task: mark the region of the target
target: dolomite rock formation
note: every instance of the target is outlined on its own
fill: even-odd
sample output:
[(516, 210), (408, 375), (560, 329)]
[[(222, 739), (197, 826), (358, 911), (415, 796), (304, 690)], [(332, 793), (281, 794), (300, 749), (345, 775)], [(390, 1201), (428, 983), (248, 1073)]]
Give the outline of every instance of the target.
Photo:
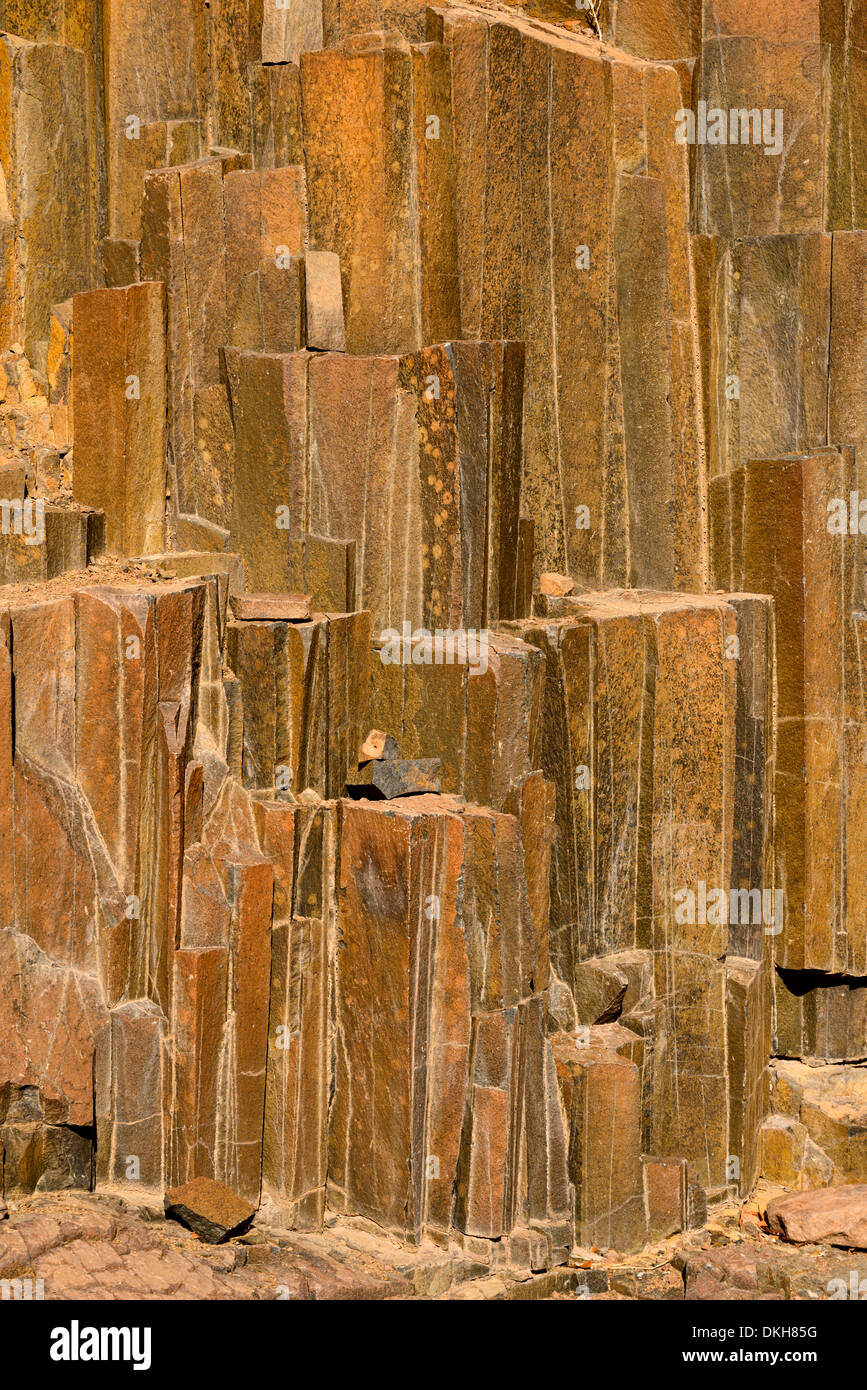
[[(365, 1224), (417, 1262), (380, 1290), (419, 1291), (431, 1252), (489, 1272), (562, 1271), (576, 1249), (631, 1252), (703, 1224), (709, 1203), (748, 1198), (760, 1177), (821, 1198), (821, 1233), (850, 1230), (835, 1188), (867, 1182), (867, 778), (865, 518), (867, 511), (867, 9), (861, 0), (608, 0), (591, 6), (303, 0), (0, 3), (0, 1200), (82, 1189), (187, 1212), (216, 1182), (232, 1190), (208, 1225), (223, 1234), (255, 1211), (322, 1262)], [(729, 1274), (690, 1255), (685, 1287), (713, 1291)]]

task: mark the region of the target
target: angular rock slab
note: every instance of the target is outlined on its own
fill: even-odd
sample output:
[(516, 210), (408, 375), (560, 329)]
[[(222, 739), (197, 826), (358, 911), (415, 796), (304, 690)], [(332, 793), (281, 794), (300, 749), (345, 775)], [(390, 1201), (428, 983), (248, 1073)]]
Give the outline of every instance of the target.
[(237, 621), (228, 625), (227, 655), (239, 683), (243, 714), (242, 781), (249, 788), (274, 788), (299, 794), (309, 788), (323, 796), (338, 796), (357, 775), (357, 752), (366, 722), (369, 637), (369, 614), (317, 614), (309, 621)]
[(867, 1099), (864, 1092), (863, 1071), (859, 1066), (829, 1065), (817, 1068), (793, 1061), (780, 1059), (771, 1063), (773, 1108), (797, 1121), (802, 1128), (801, 1147), (810, 1144), (814, 1152), (802, 1154), (798, 1167), (819, 1175), (810, 1182), (815, 1186), (842, 1182), (857, 1183), (867, 1179)]
[(542, 714), (545, 673), (544, 658), (536, 648), (501, 630), (488, 634), (486, 650), (465, 643), (465, 659), (440, 662), (422, 660), (426, 652), (420, 643), (413, 643), (407, 631), (398, 651), (374, 638), (371, 656), (371, 717), (379, 727), (393, 731), (403, 757), (439, 758), (443, 791), (504, 810), (510, 798), (541, 765)]
[[(336, 353), (266, 353), (225, 349), (235, 435), (233, 543), (244, 555), (252, 589), (290, 591), (301, 569), (313, 565), (319, 591), (352, 584), (348, 554), (341, 560), (340, 546), (354, 543), (354, 578), (358, 602), (371, 613), (375, 631), (421, 623), (431, 631), (462, 627), (483, 630), (488, 621), (516, 612), (518, 581), (517, 554), (524, 354), (520, 343), (444, 343), (404, 357), (365, 357)], [(315, 537), (333, 537), (329, 555)]]
[[(695, 81), (697, 123), (701, 118), (700, 102), (706, 102), (709, 122), (714, 111), (721, 111), (725, 139), (696, 143), (697, 187), (697, 230), (727, 237), (764, 236), (821, 231), (824, 225), (825, 154), (822, 119), (822, 50), (818, 42), (779, 42), (762, 38), (738, 36), (705, 39)], [(696, 140), (701, 142), (701, 129), (697, 124)]]
[(569, 1137), (569, 1175), (576, 1191), (575, 1243), (583, 1247), (596, 1246), (625, 1252), (641, 1248), (646, 1238), (640, 1155), (641, 1088), (638, 1067), (604, 1047), (589, 1029), (587, 1041), (556, 1033), (552, 1041)]
[(228, 306), (223, 232), (223, 164), (215, 158), (146, 174), (142, 218), (141, 273), (144, 280), (161, 280), (166, 284), (168, 373), (167, 388), (169, 438), (171, 445), (175, 502), (179, 512), (218, 521), (201, 501), (203, 486), (198, 479), (199, 462), (195, 446), (194, 397), (198, 388), (220, 384), (220, 349), (227, 341)]
[[(733, 242), (722, 236), (696, 237), (693, 242), (702, 337), (709, 477), (730, 472), (753, 459), (806, 451), (826, 445), (829, 344), (834, 346), (838, 365), (835, 377), (839, 383), (834, 421), (841, 443), (856, 443), (838, 431), (852, 416), (848, 367), (857, 369), (858, 352), (849, 357), (845, 342), (854, 326), (850, 312), (841, 325), (841, 339), (832, 333), (832, 298), (851, 303), (853, 288), (843, 289), (845, 271), (841, 266), (838, 290), (832, 285), (833, 239), (819, 231), (797, 235), (748, 237)], [(841, 245), (841, 255), (850, 262), (857, 286), (857, 264)]]

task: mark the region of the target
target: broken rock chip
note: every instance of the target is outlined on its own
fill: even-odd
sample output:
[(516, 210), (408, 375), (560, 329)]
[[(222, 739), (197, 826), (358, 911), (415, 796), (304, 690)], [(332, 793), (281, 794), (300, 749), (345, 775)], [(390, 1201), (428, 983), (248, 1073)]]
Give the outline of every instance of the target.
[(220, 1243), (245, 1231), (253, 1219), (255, 1209), (228, 1187), (212, 1179), (199, 1176), (185, 1184), (168, 1189), (165, 1194), (165, 1209), (167, 1217), (174, 1219), (195, 1232), (205, 1241), (212, 1244)]
[(381, 730), (371, 729), (359, 749), (358, 761), (360, 765), (372, 760), (379, 760), (385, 758), (397, 758), (398, 746), (393, 736)]
[(545, 572), (540, 575), (540, 592), (545, 595), (564, 596), (574, 593), (575, 587), (574, 580), (564, 575), (553, 572)]
[(867, 1249), (867, 1183), (832, 1187), (791, 1194), (773, 1200), (768, 1206), (766, 1216), (768, 1226), (771, 1232), (792, 1243), (821, 1243), (848, 1248)]

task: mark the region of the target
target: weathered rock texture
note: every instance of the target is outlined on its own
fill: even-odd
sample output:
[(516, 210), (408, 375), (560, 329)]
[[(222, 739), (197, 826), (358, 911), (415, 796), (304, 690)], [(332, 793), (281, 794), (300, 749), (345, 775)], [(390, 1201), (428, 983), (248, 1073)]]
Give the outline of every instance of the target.
[[(761, 1176), (800, 1192), (779, 1229), (863, 1244), (860, 1209), (835, 1207), (835, 1189), (867, 1180), (867, 726), (864, 537), (867, 532), (867, 18), (857, 0), (617, 0), (598, 6), (424, 4), (416, 0), (51, 3), (0, 3), (0, 584), (0, 1199), (71, 1188), (134, 1192), (220, 1240), (258, 1213), (312, 1245), (298, 1287), (405, 1294), (403, 1274), (315, 1281), (328, 1249), (365, 1224), (425, 1260), (538, 1273), (564, 1264), (574, 1248), (629, 1253), (703, 1223), (708, 1201), (748, 1197)], [(127, 1228), (80, 1220), (122, 1282), (161, 1278), (156, 1255), (126, 1263)], [(687, 1297), (741, 1276), (693, 1253), (683, 1268)], [(41, 1274), (69, 1258), (62, 1237), (16, 1260)], [(201, 1296), (222, 1296), (232, 1283), (200, 1276)], [(158, 1287), (176, 1297), (186, 1262)]]

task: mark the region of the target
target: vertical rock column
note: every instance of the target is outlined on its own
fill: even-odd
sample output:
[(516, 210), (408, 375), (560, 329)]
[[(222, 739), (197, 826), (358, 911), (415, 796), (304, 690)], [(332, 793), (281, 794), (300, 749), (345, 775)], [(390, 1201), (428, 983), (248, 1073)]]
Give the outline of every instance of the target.
[(163, 550), (166, 474), (166, 378), (165, 289), (156, 281), (124, 288), (100, 290), (74, 297), (75, 356), (73, 365), (75, 449), (74, 495), (77, 501), (107, 511), (106, 546), (120, 555), (135, 555)]
[(777, 875), (784, 893), (784, 923), (776, 945), (776, 960), (783, 967), (860, 974), (864, 964), (864, 923), (858, 872), (851, 875), (852, 894), (847, 894), (848, 868), (860, 853), (860, 816), (855, 808), (863, 713), (857, 621), (852, 616), (863, 608), (863, 582), (859, 562), (863, 544), (856, 514), (854, 534), (851, 519), (852, 496), (858, 494), (852, 450), (826, 449), (810, 455), (752, 461), (743, 469), (713, 482), (711, 495), (717, 543), (718, 581), (768, 591), (774, 598), (777, 673), (776, 840)]
[(564, 1144), (550, 1044), (545, 1040), (541, 993), (546, 977), (541, 922), (533, 916), (522, 865), (521, 833), (516, 820), (452, 798), (408, 797), (382, 808), (363, 803), (342, 803), (336, 989), (337, 1049), (329, 1144), (329, 1198), (339, 1211), (365, 1213), (416, 1243), (424, 1231), (443, 1242), (452, 1228), (470, 1240), (499, 1240), (519, 1226), (535, 1226), (556, 1246), (568, 1208)]
[(88, 69), (84, 52), (56, 43), (28, 42), (4, 33), (0, 39), (0, 128), (4, 133), (0, 158), (4, 184), (0, 221), (0, 250), (4, 292), (0, 299), (0, 342), (4, 347), (21, 340), (33, 365), (44, 371), (47, 353), (50, 307), (96, 285), (97, 214), (91, 182), (92, 153), (88, 127)]

